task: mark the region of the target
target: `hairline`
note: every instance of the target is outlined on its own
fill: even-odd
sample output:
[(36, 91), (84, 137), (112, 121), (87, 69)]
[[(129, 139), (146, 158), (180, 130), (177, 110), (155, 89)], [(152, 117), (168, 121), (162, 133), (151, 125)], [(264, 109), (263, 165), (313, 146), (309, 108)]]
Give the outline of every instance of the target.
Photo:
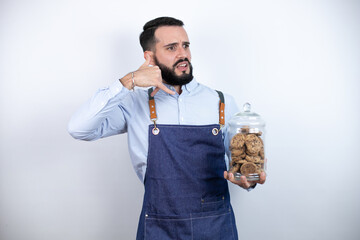
[[(159, 28), (166, 27), (178, 27), (183, 28), (186, 33), (185, 27), (184, 29), (184, 26), (170, 25), (160, 25), (162, 26), (158, 26), (155, 31), (154, 34), (154, 41), (155, 39), (153, 46), (152, 45), (151, 50), (147, 50), (147, 51), (151, 51), (155, 53), (156, 51), (155, 52), (156, 45), (159, 41), (160, 42), (156, 36), (156, 33)], [(190, 43), (189, 41), (186, 42)]]
[(156, 45), (158, 41), (155, 36), (155, 33), (158, 28), (168, 26), (176, 26), (183, 27), (184, 25), (183, 21), (180, 20), (172, 17), (163, 16), (165, 17), (159, 17), (149, 21), (143, 26), (143, 30), (141, 34), (140, 35), (140, 40), (141, 48), (142, 46), (144, 52), (147, 51), (152, 51), (154, 47), (154, 43)]

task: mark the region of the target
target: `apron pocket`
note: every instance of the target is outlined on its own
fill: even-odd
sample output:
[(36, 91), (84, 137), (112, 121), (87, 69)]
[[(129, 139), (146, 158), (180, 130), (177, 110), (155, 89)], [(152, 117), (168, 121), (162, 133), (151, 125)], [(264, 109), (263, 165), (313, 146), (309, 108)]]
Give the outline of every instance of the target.
[(234, 233), (234, 228), (232, 220), (232, 213), (230, 209), (224, 209), (219, 211), (214, 212), (210, 212), (206, 214), (203, 213), (199, 214), (192, 214), (192, 219), (193, 239), (200, 240), (209, 240), (207, 239), (216, 240), (235, 240)]
[(225, 210), (224, 209), (227, 205), (224, 200), (224, 196), (217, 196), (213, 197), (209, 197), (203, 198), (201, 200), (201, 208), (203, 212), (218, 211), (222, 210), (221, 209)]
[(190, 218), (182, 218), (175, 216), (165, 216), (151, 215), (149, 214), (145, 219), (145, 240), (170, 240), (174, 239), (185, 240), (192, 239), (191, 220)]

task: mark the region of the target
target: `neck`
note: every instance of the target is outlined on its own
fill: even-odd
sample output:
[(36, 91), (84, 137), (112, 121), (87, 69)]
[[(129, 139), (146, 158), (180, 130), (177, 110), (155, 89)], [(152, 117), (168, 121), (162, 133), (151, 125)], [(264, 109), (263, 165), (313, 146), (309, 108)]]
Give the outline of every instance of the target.
[(176, 85), (174, 86), (173, 86), (178, 94), (180, 95), (182, 91), (181, 89), (181, 85)]
[[(173, 86), (176, 92), (180, 95), (182, 92), (181, 87), (183, 86), (181, 85), (170, 85)], [(163, 82), (164, 83), (168, 84), (164, 79)]]

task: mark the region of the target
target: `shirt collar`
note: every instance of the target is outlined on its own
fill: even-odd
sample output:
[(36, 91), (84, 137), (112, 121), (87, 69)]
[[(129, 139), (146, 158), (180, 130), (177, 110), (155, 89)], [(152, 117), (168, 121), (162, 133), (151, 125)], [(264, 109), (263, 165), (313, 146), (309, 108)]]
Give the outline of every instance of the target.
[[(181, 88), (183, 92), (185, 90), (190, 93), (192, 91), (198, 86), (198, 83), (194, 77), (192, 80), (192, 81), (185, 85), (184, 84)], [(165, 86), (169, 89), (173, 91), (175, 91), (174, 87), (171, 85), (164, 83)], [(164, 94), (168, 94), (167, 93), (161, 90), (160, 92)]]
[(185, 90), (186, 89), (189, 93), (195, 89), (198, 85), (198, 83), (194, 77), (192, 80), (192, 81), (187, 84), (182, 86), (182, 90)]

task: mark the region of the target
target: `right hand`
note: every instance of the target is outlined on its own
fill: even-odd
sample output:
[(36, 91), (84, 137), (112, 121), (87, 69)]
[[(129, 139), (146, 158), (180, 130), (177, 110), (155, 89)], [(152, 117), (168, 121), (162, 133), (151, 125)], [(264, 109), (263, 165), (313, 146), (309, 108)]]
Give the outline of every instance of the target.
[[(151, 95), (154, 96), (160, 89), (166, 92), (167, 93), (174, 95), (175, 93), (176, 92), (172, 91), (165, 86), (162, 81), (161, 71), (159, 67), (157, 66), (149, 66), (151, 61), (151, 56), (148, 54), (146, 54), (146, 60), (139, 68), (139, 69), (134, 72), (134, 81), (136, 86), (143, 87), (149, 87), (154, 86), (156, 87), (154, 91), (153, 91)], [(131, 76), (130, 79), (131, 81)]]
[(224, 178), (237, 185), (245, 189), (249, 189), (249, 188), (254, 186), (256, 183), (263, 184), (264, 184), (266, 180), (266, 176), (265, 172), (261, 172), (259, 177), (261, 178), (257, 181), (248, 181), (246, 177), (244, 175), (240, 177), (240, 181), (235, 179), (234, 175), (235, 174), (230, 172), (224, 171)]

